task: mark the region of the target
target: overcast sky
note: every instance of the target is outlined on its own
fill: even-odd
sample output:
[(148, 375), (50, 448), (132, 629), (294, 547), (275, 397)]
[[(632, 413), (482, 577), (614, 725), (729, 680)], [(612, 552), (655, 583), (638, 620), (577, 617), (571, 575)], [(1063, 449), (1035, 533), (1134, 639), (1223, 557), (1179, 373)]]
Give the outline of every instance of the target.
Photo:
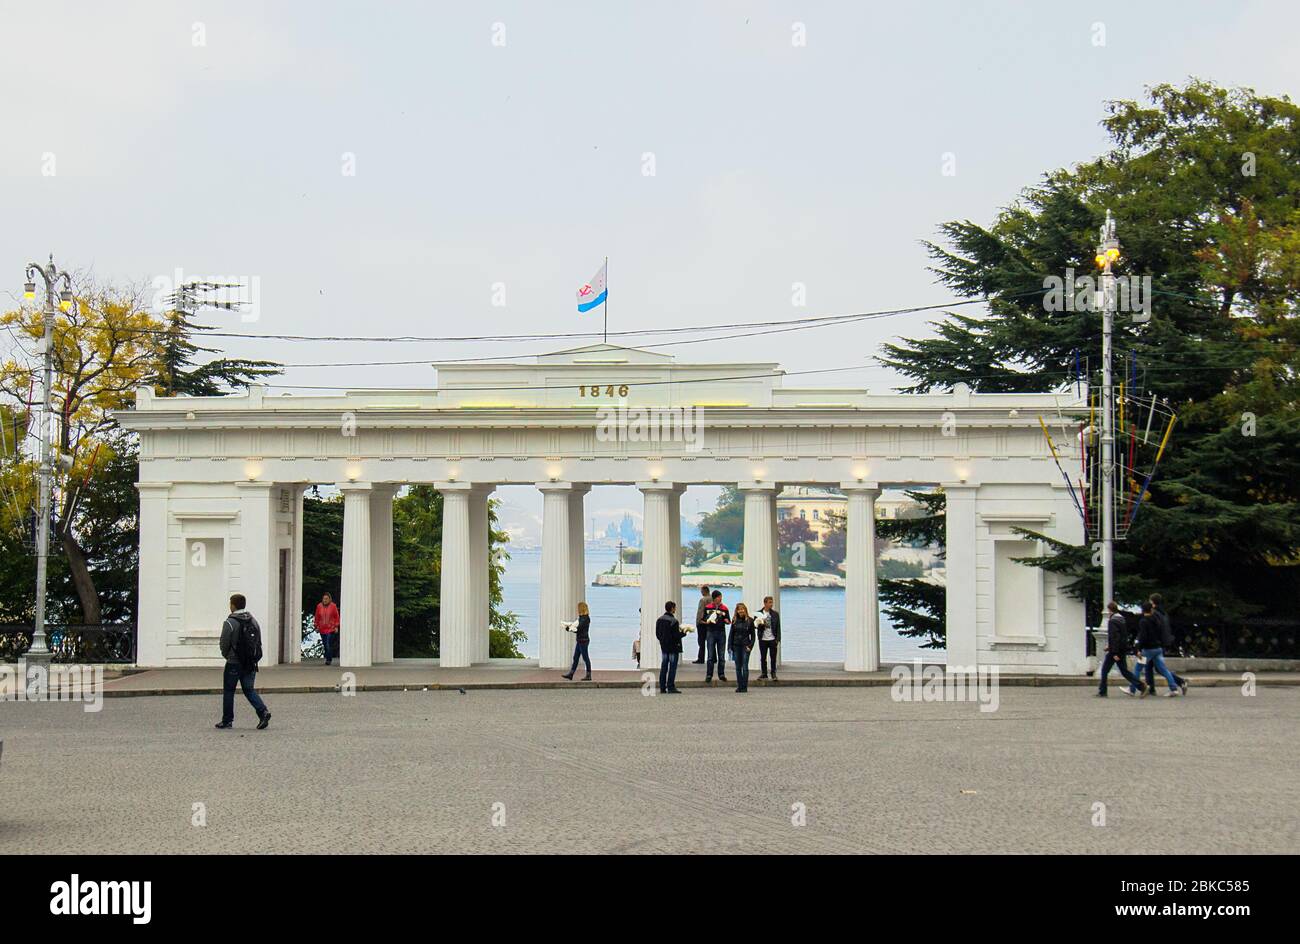
[[(1103, 146), (1103, 101), (1139, 97), (1145, 85), (1196, 76), (1296, 97), (1300, 5), (1293, 2), (1007, 3), (688, 2), (414, 3), (2, 3), (0, 7), (0, 177), (4, 185), (0, 291), (16, 298), (25, 262), (53, 251), (59, 263), (117, 283), (224, 274), (257, 283), (257, 321), (211, 318), (253, 333), (397, 335), (497, 334), (599, 330), (599, 314), (577, 315), (573, 291), (609, 256), (611, 331), (832, 314), (944, 302), (920, 244), (946, 219), (986, 221), (1045, 171), (1094, 156)], [(861, 365), (863, 370), (798, 381), (886, 388), (891, 376), (870, 363), (882, 339), (923, 332), (925, 317), (908, 316), (835, 328), (664, 349), (684, 360), (777, 360), (790, 370)], [(377, 344), (229, 340), (228, 350), (294, 364), (528, 354), (577, 342)], [(430, 386), (432, 370), (420, 366), (292, 368), (282, 384)], [(792, 305), (794, 283), (806, 286), (806, 308)]]

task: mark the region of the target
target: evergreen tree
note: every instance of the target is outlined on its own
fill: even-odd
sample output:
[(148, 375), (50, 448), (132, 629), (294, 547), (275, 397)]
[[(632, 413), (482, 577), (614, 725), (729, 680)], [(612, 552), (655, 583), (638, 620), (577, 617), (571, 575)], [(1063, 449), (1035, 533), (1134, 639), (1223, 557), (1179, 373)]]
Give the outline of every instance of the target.
[[(1155, 302), (1149, 323), (1117, 318), (1114, 345), (1120, 362), (1133, 351), (1139, 366), (1139, 385), (1172, 405), (1179, 415), (1173, 441), (1127, 538), (1116, 546), (1116, 595), (1127, 604), (1160, 590), (1177, 624), (1210, 636), (1252, 620), (1290, 619), (1300, 592), (1300, 446), (1297, 285), (1300, 268), (1300, 110), (1289, 99), (1262, 97), (1248, 89), (1225, 90), (1194, 79), (1181, 88), (1163, 84), (1148, 90), (1150, 102), (1111, 101), (1103, 124), (1113, 144), (1099, 159), (1048, 174), (986, 228), (966, 220), (943, 225), (944, 245), (928, 244), (939, 280), (964, 298), (988, 301), (987, 317), (950, 313), (935, 325), (937, 336), (888, 345), (881, 361), (912, 377), (911, 392), (947, 388), (960, 381), (979, 391), (1042, 391), (1073, 381), (1076, 357), (1082, 357), (1089, 380), (1098, 385), (1101, 317), (1093, 312), (1048, 312), (1044, 304), (1045, 277), (1091, 273), (1098, 230), (1108, 207), (1118, 219), (1123, 252), (1120, 274), (1152, 275)], [(1067, 576), (1071, 591), (1087, 600), (1090, 624), (1100, 621), (1100, 573), (1089, 549), (1056, 544), (1044, 566)]]
[[(946, 640), (946, 599), (944, 585), (921, 578), (893, 578), (878, 576), (878, 597), (885, 605), (885, 614), (901, 636), (923, 640), (921, 648), (943, 648)], [(946, 501), (943, 491), (906, 491), (907, 496), (923, 508), (922, 515), (878, 520), (876, 524), (877, 538), (891, 542), (939, 548), (937, 558), (942, 560), (946, 525), (945, 510)]]
[(282, 367), (274, 362), (236, 358), (219, 358), (195, 366), (195, 355), (217, 353), (216, 349), (199, 346), (193, 339), (197, 332), (215, 330), (210, 326), (196, 324), (189, 312), (178, 308), (165, 313), (163, 328), (158, 335), (157, 369), (152, 381), (158, 396), (215, 396), (246, 387), (263, 377), (282, 374)]

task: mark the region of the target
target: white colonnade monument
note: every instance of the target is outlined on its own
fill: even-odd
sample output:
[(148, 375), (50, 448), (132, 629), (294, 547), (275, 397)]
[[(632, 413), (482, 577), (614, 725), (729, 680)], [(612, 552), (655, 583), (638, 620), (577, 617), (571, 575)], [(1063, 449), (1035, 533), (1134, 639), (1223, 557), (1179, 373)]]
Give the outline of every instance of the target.
[(336, 484), (344, 497), (341, 664), (355, 668), (393, 660), (393, 497), (404, 484), (432, 484), (444, 495), (440, 631), (441, 666), (461, 667), (488, 660), (488, 499), (497, 484), (534, 484), (544, 495), (539, 647), (541, 667), (568, 667), (573, 645), (561, 626), (583, 597), (583, 502), (592, 484), (635, 484), (645, 499), (640, 628), (643, 666), (659, 664), (654, 623), (669, 598), (689, 625), (695, 600), (681, 601), (680, 499), (688, 484), (736, 485), (744, 496), (743, 600), (756, 612), (764, 596), (779, 597), (775, 499), (783, 483), (830, 485), (847, 493), (845, 670), (866, 672), (880, 668), (874, 503), (882, 487), (941, 486), (946, 494), (947, 664), (1046, 674), (1079, 674), (1086, 665), (1083, 604), (1063, 591), (1064, 578), (1016, 561), (1045, 551), (1015, 529), (1024, 528), (1076, 545), (1084, 541), (1082, 522), (1038, 423), (1077, 415), (1087, 402), (1071, 392), (982, 395), (959, 384), (952, 393), (920, 395), (784, 386), (780, 366), (772, 363), (691, 364), (651, 351), (599, 344), (509, 363), (437, 364), (438, 386), (428, 390), (357, 390), (330, 396), (271, 395), (261, 386), (236, 396), (157, 398), (146, 388), (117, 420), (140, 436), (139, 665), (219, 665), (218, 636), (230, 593), (242, 592), (264, 628), (265, 664), (299, 661), (304, 492), (314, 484)]

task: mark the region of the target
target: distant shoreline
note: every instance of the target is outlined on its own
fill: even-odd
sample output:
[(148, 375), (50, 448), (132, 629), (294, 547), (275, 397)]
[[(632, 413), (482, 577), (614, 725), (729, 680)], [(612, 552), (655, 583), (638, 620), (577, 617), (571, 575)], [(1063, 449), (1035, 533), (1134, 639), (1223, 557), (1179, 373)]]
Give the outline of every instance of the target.
[[(804, 572), (796, 577), (780, 577), (779, 585), (783, 588), (837, 589), (843, 589), (845, 585), (843, 577), (831, 574)], [(733, 576), (683, 573), (680, 581), (683, 586), (707, 586), (719, 588), (742, 588), (742, 577), (738, 574)], [(617, 574), (603, 573), (596, 576), (592, 582), (591, 586), (630, 587), (639, 587), (641, 583), (639, 574)]]

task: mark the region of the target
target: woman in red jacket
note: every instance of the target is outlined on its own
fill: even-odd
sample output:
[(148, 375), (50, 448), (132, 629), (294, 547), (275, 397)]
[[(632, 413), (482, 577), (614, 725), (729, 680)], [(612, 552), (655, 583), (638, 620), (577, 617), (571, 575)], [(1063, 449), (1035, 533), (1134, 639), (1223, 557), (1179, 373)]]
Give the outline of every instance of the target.
[(323, 594), (321, 602), (316, 606), (314, 617), (314, 624), (321, 637), (325, 665), (331, 665), (332, 658), (337, 658), (339, 650), (338, 641), (338, 632), (340, 621), (338, 608), (332, 601), (331, 595), (327, 592)]

